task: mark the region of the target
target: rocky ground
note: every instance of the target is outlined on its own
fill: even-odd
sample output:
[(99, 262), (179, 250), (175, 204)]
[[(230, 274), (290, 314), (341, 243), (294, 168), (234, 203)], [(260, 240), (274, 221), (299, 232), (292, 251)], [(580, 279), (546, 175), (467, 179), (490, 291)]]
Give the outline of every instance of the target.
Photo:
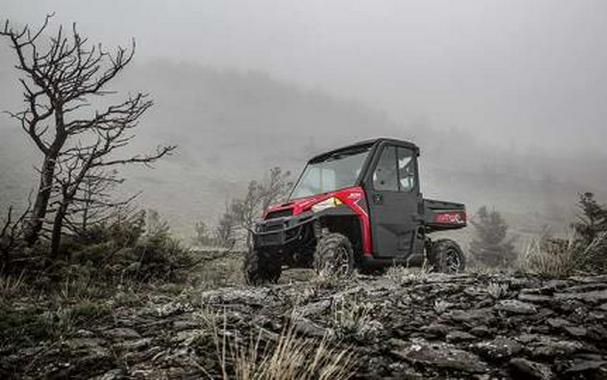
[[(350, 351), (355, 365), (354, 378), (424, 378), (607, 379), (607, 276), (576, 277), (565, 280), (543, 280), (531, 277), (496, 274), (471, 274), (450, 276), (437, 274), (418, 275), (403, 271), (392, 271), (381, 277), (360, 277), (344, 282), (318, 280), (262, 287), (227, 287), (211, 290), (187, 289), (178, 293), (154, 292), (135, 302), (119, 292), (110, 301), (109, 312), (100, 312), (94, 323), (63, 331), (53, 337), (35, 340), (19, 329), (6, 334), (0, 353), (0, 378), (23, 377), (116, 379), (121, 378), (181, 378), (218, 377), (222, 337), (229, 336), (228, 342), (247, 342), (246, 336), (259, 336), (264, 341), (275, 341), (280, 333), (289, 325), (301, 339), (326, 339), (332, 345)], [(11, 333), (23, 335), (7, 338)]]

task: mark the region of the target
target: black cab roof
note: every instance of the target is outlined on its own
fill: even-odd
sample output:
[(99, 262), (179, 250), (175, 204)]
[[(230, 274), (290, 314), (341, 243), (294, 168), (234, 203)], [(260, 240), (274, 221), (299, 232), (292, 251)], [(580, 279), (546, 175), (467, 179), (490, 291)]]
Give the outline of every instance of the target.
[(321, 161), (328, 156), (331, 156), (340, 152), (367, 148), (380, 145), (382, 143), (389, 143), (410, 148), (417, 152), (419, 155), (419, 148), (413, 143), (408, 141), (391, 138), (382, 137), (380, 138), (370, 139), (361, 141), (339, 148), (319, 154), (311, 158), (308, 162)]

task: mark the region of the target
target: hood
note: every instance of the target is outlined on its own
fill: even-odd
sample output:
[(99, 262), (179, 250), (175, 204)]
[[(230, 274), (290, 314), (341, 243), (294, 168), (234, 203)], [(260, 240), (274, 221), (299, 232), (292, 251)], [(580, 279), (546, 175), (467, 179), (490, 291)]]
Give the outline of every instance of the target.
[(353, 187), (332, 192), (309, 196), (309, 197), (294, 199), (281, 204), (271, 206), (263, 213), (263, 219), (267, 219), (270, 214), (274, 214), (274, 217), (291, 216), (295, 216), (310, 210), (314, 205), (333, 197), (337, 198), (346, 204), (359, 201), (360, 199), (364, 198), (364, 193), (362, 189), (358, 187)]

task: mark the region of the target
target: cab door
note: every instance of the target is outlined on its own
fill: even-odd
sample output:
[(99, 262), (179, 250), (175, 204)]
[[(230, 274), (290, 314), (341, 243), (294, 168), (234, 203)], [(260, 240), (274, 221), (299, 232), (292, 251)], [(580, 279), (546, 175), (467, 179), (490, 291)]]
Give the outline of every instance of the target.
[(378, 148), (365, 180), (370, 214), (373, 249), (374, 256), (385, 258), (405, 258), (412, 253), (415, 234), (419, 220), (418, 209), (420, 200), (419, 195), (417, 160), (417, 151), (409, 147), (385, 143)]

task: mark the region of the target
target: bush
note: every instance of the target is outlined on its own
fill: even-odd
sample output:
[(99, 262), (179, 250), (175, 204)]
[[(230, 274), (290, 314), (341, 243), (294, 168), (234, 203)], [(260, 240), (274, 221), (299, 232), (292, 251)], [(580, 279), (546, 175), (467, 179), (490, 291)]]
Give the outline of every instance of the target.
[(85, 234), (65, 240), (62, 250), (69, 259), (67, 263), (61, 261), (57, 265), (56, 276), (62, 279), (79, 276), (81, 282), (90, 283), (96, 281), (105, 281), (109, 282), (129, 280), (140, 282), (167, 281), (182, 281), (185, 270), (193, 264), (190, 252), (171, 236), (168, 224), (154, 211), (142, 211), (129, 215), (118, 214), (106, 221), (88, 229)]
[(479, 219), (470, 221), (475, 228), (476, 236), (471, 243), (470, 250), (474, 260), (489, 267), (507, 267), (512, 265), (515, 261), (517, 257), (512, 241), (507, 239), (508, 226), (499, 212), (495, 210), (489, 211), (485, 205), (479, 209), (477, 215)]

